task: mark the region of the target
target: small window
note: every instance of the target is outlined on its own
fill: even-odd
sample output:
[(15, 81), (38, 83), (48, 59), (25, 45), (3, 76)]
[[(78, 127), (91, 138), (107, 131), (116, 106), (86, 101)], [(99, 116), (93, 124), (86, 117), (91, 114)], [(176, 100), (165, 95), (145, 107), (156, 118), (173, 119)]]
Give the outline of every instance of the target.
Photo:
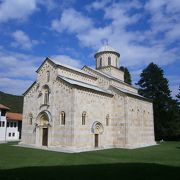
[(0, 123), (0, 128), (2, 125), (1, 124), (1, 120)]
[(18, 126), (17, 125), (16, 121), (15, 123), (14, 121), (14, 127)]
[(111, 66), (111, 57), (108, 57), (108, 65)]
[(15, 135), (15, 133), (12, 133), (13, 138)]
[(5, 122), (3, 120), (2, 125), (3, 128), (5, 126)]
[(102, 56), (100, 59), (100, 67), (102, 67)]
[(46, 79), (48, 83), (50, 79), (50, 72), (48, 70), (46, 73)]
[(7, 122), (7, 127), (9, 127), (9, 122)]
[(82, 125), (85, 125), (86, 121), (85, 123), (86, 119), (86, 112), (83, 112), (82, 115)]
[(9, 133), (8, 136), (11, 137), (11, 133)]
[(6, 114), (6, 110), (2, 109), (1, 112), (1, 116), (5, 116)]
[(11, 122), (10, 125), (10, 127), (13, 127), (13, 122)]
[(109, 114), (107, 114), (106, 119), (106, 126), (109, 126)]
[(32, 125), (33, 121), (33, 116), (31, 112), (29, 115), (28, 124), (31, 125)]
[(63, 110), (61, 113), (61, 125), (65, 125), (65, 112)]

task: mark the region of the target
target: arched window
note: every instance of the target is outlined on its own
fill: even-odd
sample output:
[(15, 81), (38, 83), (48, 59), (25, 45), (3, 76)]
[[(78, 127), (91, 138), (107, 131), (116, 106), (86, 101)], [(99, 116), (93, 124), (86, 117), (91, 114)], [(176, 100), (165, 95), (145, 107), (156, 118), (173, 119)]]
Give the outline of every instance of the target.
[(86, 121), (85, 123), (86, 119), (86, 114), (85, 110), (82, 114), (82, 125), (85, 125)]
[(111, 63), (111, 57), (108, 57), (108, 64), (110, 67)]
[(100, 59), (100, 67), (102, 67), (102, 56)]
[(106, 126), (109, 126), (109, 114), (107, 114), (106, 119)]
[(49, 91), (47, 89), (44, 94), (44, 104), (49, 104)]
[(44, 92), (44, 104), (47, 105), (49, 104), (49, 98), (50, 90), (48, 86), (46, 85), (45, 85), (43, 90)]
[(60, 117), (61, 115), (61, 125), (65, 125), (65, 113), (66, 112), (62, 111)]
[(50, 72), (48, 70), (46, 73), (46, 81), (49, 82), (50, 78)]
[(28, 121), (30, 126), (31, 124), (32, 126), (33, 120), (33, 116), (31, 112), (29, 115)]

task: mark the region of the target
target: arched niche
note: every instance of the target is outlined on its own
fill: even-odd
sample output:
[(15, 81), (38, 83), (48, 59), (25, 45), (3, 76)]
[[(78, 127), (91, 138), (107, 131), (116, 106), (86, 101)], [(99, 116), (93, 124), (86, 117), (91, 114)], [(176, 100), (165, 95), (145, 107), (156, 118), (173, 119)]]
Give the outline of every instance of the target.
[(92, 133), (97, 134), (102, 134), (104, 131), (103, 125), (98, 121), (95, 121), (92, 126), (91, 131), (92, 129)]
[(45, 110), (45, 111), (40, 112), (38, 116), (37, 117), (37, 121), (38, 125), (42, 126), (46, 126), (49, 125), (52, 120), (51, 113), (50, 112)]

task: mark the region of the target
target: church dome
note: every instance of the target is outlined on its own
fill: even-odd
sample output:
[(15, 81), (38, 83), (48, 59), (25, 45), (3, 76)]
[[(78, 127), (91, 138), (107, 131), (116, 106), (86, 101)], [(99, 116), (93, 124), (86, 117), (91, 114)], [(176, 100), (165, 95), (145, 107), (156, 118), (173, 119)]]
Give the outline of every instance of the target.
[(106, 45), (102, 47), (97, 51), (100, 52), (109, 51), (116, 52), (115, 49), (108, 45)]
[(115, 53), (119, 58), (120, 55), (115, 49), (108, 45), (105, 45), (101, 47), (95, 54), (95, 59), (97, 55), (103, 53), (110, 52)]

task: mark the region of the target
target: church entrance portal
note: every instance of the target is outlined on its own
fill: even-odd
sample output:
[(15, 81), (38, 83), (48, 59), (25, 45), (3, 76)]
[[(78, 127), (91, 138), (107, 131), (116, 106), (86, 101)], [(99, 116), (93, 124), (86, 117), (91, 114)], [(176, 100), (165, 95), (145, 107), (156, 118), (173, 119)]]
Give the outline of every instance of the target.
[(36, 133), (36, 144), (39, 146), (49, 146), (47, 145), (51, 144), (51, 136), (49, 136), (51, 133), (51, 127), (50, 123), (52, 120), (51, 121), (51, 116), (50, 112), (46, 111), (42, 111), (38, 116), (37, 118)]
[(100, 135), (103, 134), (104, 128), (103, 130), (103, 126), (100, 122), (96, 121), (95, 121), (92, 126), (92, 132), (94, 135), (94, 146), (95, 148), (99, 147), (100, 143), (99, 141), (100, 139)]
[(42, 144), (43, 146), (47, 146), (48, 144), (48, 128), (43, 128), (42, 131), (43, 129), (42, 136)]

